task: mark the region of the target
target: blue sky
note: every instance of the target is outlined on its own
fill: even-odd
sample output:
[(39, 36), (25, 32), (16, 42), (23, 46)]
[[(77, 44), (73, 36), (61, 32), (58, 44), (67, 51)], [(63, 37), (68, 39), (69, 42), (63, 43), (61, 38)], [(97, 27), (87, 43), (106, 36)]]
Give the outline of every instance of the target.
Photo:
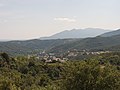
[(44, 36), (48, 36), (53, 34), (57, 32), (60, 32), (64, 30), (67, 30), (75, 28), (88, 28), (90, 27), (95, 28), (112, 29), (116, 29), (120, 28), (120, 0), (0, 0), (0, 39), (27, 39), (36, 38)]

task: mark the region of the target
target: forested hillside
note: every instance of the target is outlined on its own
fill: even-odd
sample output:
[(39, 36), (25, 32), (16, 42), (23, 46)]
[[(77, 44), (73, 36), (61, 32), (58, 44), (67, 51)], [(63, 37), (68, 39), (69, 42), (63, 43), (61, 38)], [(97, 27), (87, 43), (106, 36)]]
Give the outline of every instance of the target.
[(75, 49), (80, 50), (88, 50), (90, 51), (99, 50), (97, 51), (102, 50), (110, 50), (115, 51), (113, 50), (118, 51), (120, 50), (119, 45), (120, 47), (120, 35), (115, 35), (117, 36), (107, 37), (98, 37), (100, 36), (92, 38), (87, 38), (71, 42), (63, 44), (64, 45), (59, 45), (55, 47), (54, 47), (49, 51), (54, 52), (62, 52)]
[(57, 63), (59, 62), (53, 63), (45, 63), (39, 60), (40, 59), (35, 59), (34, 57), (27, 59), (29, 58), (23, 57), (19, 57), (13, 58), (9, 56), (9, 55), (5, 53), (1, 53), (0, 56), (0, 90), (120, 90), (120, 53), (115, 53), (103, 54), (93, 57), (90, 58), (86, 60), (76, 61), (69, 61), (62, 63)]
[(0, 42), (0, 50), (1, 52), (5, 52), (9, 53), (13, 55), (20, 55), (18, 54), (22, 55), (20, 54), (24, 55), (25, 53), (25, 55), (33, 53), (39, 53), (40, 51), (47, 50), (58, 45), (65, 44), (65, 43), (73, 41), (75, 39), (63, 39), (49, 40), (43, 40), (35, 39), (33, 40), (19, 41), (12, 41), (4, 42)]
[(0, 42), (0, 50), (1, 52), (5, 52), (9, 53), (13, 55), (19, 55), (23, 54), (21, 55), (33, 54), (38, 53), (45, 50), (47, 52), (52, 52), (56, 53), (57, 51), (57, 53), (61, 52), (59, 53), (68, 52), (66, 51), (75, 49), (80, 50), (87, 50), (92, 51), (97, 50), (95, 51), (103, 50), (116, 51), (120, 51), (120, 47), (119, 49), (120, 43), (120, 35), (115, 35), (117, 36), (105, 37), (100, 37), (100, 36), (92, 38), (78, 39), (61, 39), (45, 40), (41, 40), (37, 39), (35, 40), (19, 41)]

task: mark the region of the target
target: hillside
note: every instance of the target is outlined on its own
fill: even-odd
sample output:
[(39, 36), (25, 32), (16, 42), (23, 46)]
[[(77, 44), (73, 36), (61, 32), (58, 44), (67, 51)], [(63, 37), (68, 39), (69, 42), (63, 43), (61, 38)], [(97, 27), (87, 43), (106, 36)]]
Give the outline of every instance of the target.
[(120, 35), (115, 35), (117, 36), (109, 37), (101, 37), (87, 38), (80, 40), (78, 40), (73, 42), (65, 43), (67, 44), (57, 46), (51, 49), (50, 52), (59, 52), (57, 51), (61, 52), (65, 52), (66, 51), (75, 49), (80, 50), (102, 50), (100, 49), (105, 50), (120, 50), (119, 45), (120, 47)]
[(37, 39), (24, 41), (14, 41), (4, 42), (0, 42), (0, 52), (5, 52), (9, 53), (13, 55), (17, 55), (22, 54), (22, 55), (35, 53), (39, 53), (41, 51), (46, 50), (48, 52), (53, 52), (57, 53), (62, 52), (60, 53), (66, 52), (66, 51), (75, 49), (80, 50), (102, 50), (100, 49), (105, 50), (113, 50), (117, 51), (120, 50), (120, 35), (115, 35), (117, 36), (107, 37), (99, 37), (101, 36), (91, 38), (79, 39), (61, 39), (45, 40), (41, 40)]
[(33, 39), (35, 40), (20, 41), (12, 41), (4, 42), (0, 42), (0, 52), (5, 52), (13, 54), (18, 54), (16, 55), (21, 54), (28, 54), (41, 51), (42, 50), (50, 49), (51, 48), (58, 45), (65, 44), (65, 43), (73, 41), (75, 39), (64, 39), (50, 40), (45, 40)]
[(64, 63), (61, 63), (57, 61), (52, 63), (47, 63), (40, 59), (34, 58), (32, 57), (28, 59), (29, 58), (23, 57), (19, 57), (13, 58), (15, 57), (11, 57), (6, 53), (0, 53), (0, 90), (119, 90), (120, 86), (120, 53), (116, 53), (108, 53), (99, 55), (94, 57), (90, 57), (90, 58), (85, 60), (81, 60), (75, 61), (77, 60), (71, 61), (69, 60)]
[(117, 30), (105, 33), (99, 36), (104, 37), (108, 37), (118, 35), (120, 35), (120, 29)]
[(100, 35), (109, 31), (111, 30), (107, 30), (96, 28), (87, 28), (85, 29), (78, 29), (66, 30), (62, 32), (58, 33), (55, 34), (49, 37), (43, 37), (39, 38), (42, 40), (51, 39), (59, 39), (72, 38), (81, 38), (94, 37)]

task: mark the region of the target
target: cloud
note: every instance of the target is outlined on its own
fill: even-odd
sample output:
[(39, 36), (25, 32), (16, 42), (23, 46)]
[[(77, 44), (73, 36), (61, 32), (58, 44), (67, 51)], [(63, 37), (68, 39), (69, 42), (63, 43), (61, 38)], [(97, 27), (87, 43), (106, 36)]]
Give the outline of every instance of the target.
[(72, 22), (76, 22), (76, 20), (71, 18), (63, 17), (57, 17), (59, 18), (54, 18), (55, 21), (61, 21)]

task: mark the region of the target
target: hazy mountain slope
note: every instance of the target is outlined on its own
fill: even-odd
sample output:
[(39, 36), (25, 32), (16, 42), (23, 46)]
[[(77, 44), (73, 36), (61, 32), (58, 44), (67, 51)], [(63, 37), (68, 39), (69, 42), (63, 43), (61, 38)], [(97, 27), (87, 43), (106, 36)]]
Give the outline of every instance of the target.
[(49, 39), (59, 39), (72, 38), (81, 38), (94, 37), (102, 34), (111, 30), (107, 30), (96, 28), (87, 28), (85, 29), (79, 29), (67, 30), (53, 35), (49, 37), (43, 37), (39, 38), (42, 40)]
[(20, 41), (14, 41), (4, 42), (0, 42), (0, 52), (6, 52), (16, 54), (26, 54), (35, 52), (39, 52), (40, 50), (44, 50), (52, 48), (55, 46), (67, 43), (68, 42), (70, 42), (74, 40), (75, 39), (66, 39), (60, 40), (62, 39), (52, 40), (39, 40), (35, 39), (35, 40)]
[(118, 30), (105, 33), (99, 36), (104, 37), (108, 37), (118, 35), (120, 35), (120, 29), (118, 29)]
[[(101, 49), (110, 50), (115, 50), (113, 49), (119, 50), (118, 49), (120, 50), (120, 48), (119, 48), (118, 47), (119, 46), (120, 46), (120, 35), (116, 35), (118, 36), (108, 37), (101, 37), (87, 38), (80, 40), (78, 40), (73, 42), (65, 43), (67, 44), (57, 46), (51, 49), (50, 52), (63, 52), (74, 49), (81, 50), (97, 50)], [(117, 49), (115, 47), (117, 46)], [(113, 46), (114, 48), (112, 48)]]
[(49, 52), (62, 52), (60, 53), (66, 52), (66, 51), (75, 49), (80, 50), (98, 50), (102, 49), (107, 50), (120, 50), (120, 35), (115, 35), (117, 36), (105, 37), (99, 37), (101, 36), (91, 38), (79, 39), (60, 39), (44, 40), (39, 40), (39, 39), (23, 41), (12, 41), (4, 42), (0, 42), (0, 52), (5, 52), (13, 54), (29, 54), (37, 52), (38, 54), (40, 51), (41, 50), (47, 50)]

